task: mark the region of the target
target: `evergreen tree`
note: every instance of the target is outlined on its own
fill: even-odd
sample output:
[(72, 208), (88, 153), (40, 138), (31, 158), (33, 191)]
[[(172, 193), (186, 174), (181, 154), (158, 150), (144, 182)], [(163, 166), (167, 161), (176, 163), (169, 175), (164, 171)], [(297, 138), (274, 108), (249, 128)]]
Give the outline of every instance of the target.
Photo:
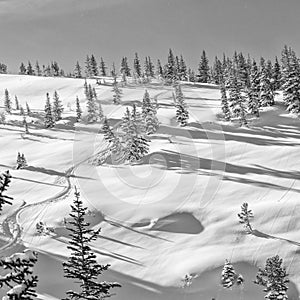
[(67, 262), (63, 263), (64, 272), (66, 278), (74, 279), (75, 283), (79, 283), (79, 291), (75, 291), (71, 290), (67, 292), (68, 298), (66, 299), (88, 299), (86, 300), (103, 299), (109, 297), (111, 288), (120, 287), (119, 283), (113, 282), (98, 282), (97, 279), (100, 275), (110, 267), (110, 265), (102, 265), (97, 262), (95, 253), (91, 249), (90, 244), (98, 238), (100, 233), (100, 229), (94, 231), (90, 227), (90, 223), (86, 222), (87, 207), (84, 207), (80, 198), (80, 194), (76, 189), (75, 194), (75, 198), (71, 207), (71, 211), (70, 215), (71, 219), (67, 228), (71, 239), (67, 248), (71, 250), (71, 254)]
[(27, 115), (30, 116), (31, 114), (31, 110), (27, 102), (26, 103), (26, 107)]
[(159, 125), (158, 120), (156, 115), (157, 115), (156, 105), (151, 103), (150, 96), (147, 90), (146, 90), (143, 98), (142, 105), (142, 115), (144, 119), (145, 123), (145, 130), (146, 134), (152, 134), (156, 132), (158, 128)]
[(53, 117), (55, 122), (61, 120), (62, 118), (62, 113), (64, 109), (59, 97), (57, 91), (55, 91), (53, 97), (53, 108), (52, 113), (53, 111)]
[(100, 72), (101, 76), (107, 76), (106, 70), (107, 68), (104, 61), (102, 57), (100, 59)]
[(258, 69), (255, 60), (253, 60), (250, 75), (250, 86), (247, 92), (248, 100), (248, 109), (250, 113), (258, 117), (259, 117), (259, 111), (260, 101), (259, 97), (260, 87), (260, 82)]
[(165, 67), (164, 74), (165, 80), (166, 78), (167, 83), (172, 83), (177, 79), (176, 76), (176, 71), (175, 58), (173, 54), (172, 49), (169, 49), (168, 57), (168, 61), (166, 66)]
[(176, 106), (175, 104), (176, 110), (176, 117), (177, 121), (180, 125), (181, 126), (186, 126), (189, 118), (189, 115), (181, 88), (181, 87), (182, 86), (178, 85), (175, 90), (176, 98)]
[(137, 53), (135, 53), (134, 64), (134, 71), (139, 78), (140, 76), (141, 78), (142, 72), (140, 61)]
[(20, 69), (19, 74), (24, 75), (26, 74), (26, 68), (23, 62), (22, 62), (19, 69)]
[(260, 81), (260, 105), (264, 107), (265, 106), (271, 106), (275, 104), (273, 91), (272, 89), (272, 85), (269, 77), (267, 68), (265, 67), (261, 70)]
[(91, 123), (96, 122), (98, 118), (97, 113), (97, 108), (95, 100), (96, 100), (94, 96), (93, 90), (91, 86), (92, 85), (88, 85), (88, 90), (87, 107), (87, 113), (88, 111), (87, 119), (89, 123)]
[(24, 115), (23, 122), (23, 123), (26, 135), (27, 134), (29, 134), (28, 124), (25, 116)]
[(35, 73), (37, 76), (41, 76), (42, 74), (42, 72), (38, 61), (36, 61), (35, 68)]
[(273, 68), (273, 77), (274, 89), (276, 90), (280, 89), (281, 85), (281, 69), (277, 56), (275, 58), (275, 62)]
[(84, 94), (86, 98), (87, 100), (89, 96), (89, 90), (86, 78), (85, 80), (84, 85)]
[(2, 211), (3, 207), (3, 205), (10, 204), (8, 205), (12, 205), (11, 200), (12, 202), (13, 198), (9, 196), (5, 195), (11, 181), (11, 176), (9, 172), (10, 171), (7, 171), (3, 173), (0, 173), (0, 212)]
[(5, 89), (4, 104), (5, 111), (10, 114), (12, 109), (12, 106), (10, 97), (9, 93), (7, 89)]
[(260, 268), (256, 276), (254, 283), (260, 285), (264, 287), (264, 291), (266, 294), (265, 299), (272, 300), (287, 300), (288, 298), (287, 292), (288, 288), (289, 279), (286, 270), (282, 265), (283, 260), (277, 255), (267, 259), (266, 264), (264, 268)]
[(26, 72), (27, 75), (34, 75), (34, 71), (30, 61), (28, 61), (28, 64)]
[(93, 76), (97, 76), (99, 75), (97, 62), (94, 56), (95, 55), (91, 55), (90, 62), (91, 75)]
[(101, 103), (99, 101), (98, 108), (98, 117), (100, 122), (104, 119), (104, 115)]
[(284, 100), (286, 104), (287, 108), (288, 111), (294, 113), (299, 113), (300, 111), (300, 68), (299, 61), (295, 54), (296, 53), (291, 53), (289, 59), (288, 67), (285, 71), (285, 81), (282, 87), (283, 88), (283, 92)]
[(37, 261), (37, 253), (30, 250), (26, 250), (22, 253), (15, 253), (11, 256), (0, 259), (0, 266), (5, 270), (10, 270), (5, 275), (0, 277), (0, 286), (6, 285), (10, 289), (6, 292), (6, 296), (1, 299), (8, 300), (28, 300), (35, 299), (37, 296), (35, 289), (37, 285), (38, 280), (37, 276), (33, 275), (33, 270), (34, 266)]
[(75, 66), (74, 73), (74, 77), (77, 78), (82, 78), (81, 66), (80, 65), (78, 61), (77, 61)]
[(111, 76), (114, 77), (118, 76), (117, 75), (115, 64), (113, 61), (111, 72)]
[(220, 84), (224, 81), (223, 80), (222, 63), (221, 62), (218, 58), (216, 55), (215, 60), (213, 67), (212, 78), (214, 83), (216, 84)]
[(22, 106), (20, 106), (20, 115), (24, 116), (25, 114), (24, 110)]
[(15, 96), (15, 109), (17, 110), (21, 109), (20, 108), (19, 102), (17, 96)]
[(163, 77), (163, 69), (160, 61), (158, 58), (157, 62), (157, 66), (156, 71), (157, 69), (157, 75)]
[(55, 124), (52, 113), (52, 108), (51, 106), (49, 94), (47, 92), (46, 97), (45, 111), (44, 124), (46, 128), (50, 128), (54, 127)]
[(230, 121), (231, 119), (231, 113), (229, 107), (228, 101), (226, 93), (226, 89), (224, 84), (222, 84), (221, 87), (221, 106), (224, 118), (226, 121)]
[(237, 276), (235, 271), (231, 263), (227, 260), (226, 260), (223, 268), (222, 273), (221, 283), (224, 288), (230, 288), (234, 285)]
[(7, 66), (5, 64), (1, 63), (0, 64), (0, 74), (7, 74)]
[(180, 80), (185, 81), (187, 80), (187, 69), (186, 64), (182, 55), (180, 55), (179, 68), (179, 70), (178, 75)]
[(85, 63), (85, 71), (86, 77), (89, 77), (87, 78), (91, 77), (92, 73), (91, 66), (91, 61), (89, 56), (87, 55)]
[(252, 233), (253, 230), (251, 224), (250, 225), (250, 220), (253, 219), (254, 216), (252, 210), (249, 210), (248, 207), (248, 203), (243, 203), (241, 207), (241, 212), (238, 214), (239, 222), (244, 225), (245, 228), (247, 233)]
[(80, 102), (78, 96), (76, 98), (76, 110), (77, 122), (79, 122), (81, 120), (82, 112), (80, 105)]
[(120, 73), (125, 75), (126, 76), (131, 76), (131, 71), (128, 64), (128, 60), (127, 57), (123, 57), (121, 62), (121, 66)]
[(206, 83), (209, 81), (209, 64), (208, 60), (206, 56), (206, 52), (203, 50), (200, 61), (198, 69), (199, 73), (198, 78), (199, 78), (199, 82)]
[(55, 76), (56, 77), (60, 75), (60, 68), (57, 62), (55, 61), (53, 62), (51, 62), (51, 76)]
[(113, 103), (115, 104), (119, 104), (121, 103), (122, 91), (119, 87), (117, 82), (116, 77), (114, 77), (113, 88), (112, 90), (113, 94)]

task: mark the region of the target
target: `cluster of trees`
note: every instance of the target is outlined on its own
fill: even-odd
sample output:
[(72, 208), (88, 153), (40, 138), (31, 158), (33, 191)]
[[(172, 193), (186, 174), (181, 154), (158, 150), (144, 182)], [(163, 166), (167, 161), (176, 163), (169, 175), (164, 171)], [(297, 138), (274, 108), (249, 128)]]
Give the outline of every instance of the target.
[(26, 167), (27, 167), (27, 161), (25, 157), (24, 153), (22, 153), (18, 152), (16, 163), (16, 169), (22, 169)]
[(56, 90), (53, 95), (53, 104), (51, 105), (49, 93), (46, 94), (46, 102), (44, 112), (45, 110), (44, 123), (45, 127), (48, 128), (52, 128), (54, 127), (56, 122), (62, 119), (62, 114), (64, 109), (61, 101), (57, 92)]
[[(67, 247), (71, 252), (68, 260), (63, 263), (64, 275), (65, 278), (73, 279), (74, 282), (78, 287), (76, 291), (70, 290), (66, 292), (68, 299), (103, 299), (111, 296), (111, 289), (122, 286), (118, 283), (105, 281), (99, 282), (98, 278), (105, 271), (109, 269), (110, 265), (102, 265), (97, 262), (96, 255), (91, 249), (90, 244), (98, 238), (101, 229), (95, 230), (91, 229), (90, 223), (86, 222), (87, 210), (80, 198), (80, 194), (75, 187), (75, 198), (71, 207), (70, 220), (67, 227), (70, 239)], [(24, 299), (34, 299), (37, 297), (36, 290), (38, 283), (38, 275), (34, 275), (34, 267), (38, 259), (37, 252), (27, 249), (20, 253), (16, 253), (8, 257), (0, 257), (0, 264), (1, 271), (0, 282), (0, 289), (6, 290), (3, 299), (7, 300)], [(3, 205), (12, 204), (13, 197), (5, 195), (11, 181), (11, 176), (8, 171), (0, 174), (0, 212), (2, 211)]]
[(64, 78), (65, 74), (64, 70), (60, 68), (59, 64), (55, 61), (54, 61), (47, 65), (42, 65), (42, 67), (40, 67), (40, 65), (38, 61), (37, 60), (34, 66), (33, 66), (30, 61), (28, 61), (27, 66), (22, 62), (19, 68), (19, 74), (24, 75), (33, 75), (40, 76), (53, 77), (57, 77), (59, 76)]
[(7, 74), (7, 65), (4, 64), (0, 62), (0, 74)]

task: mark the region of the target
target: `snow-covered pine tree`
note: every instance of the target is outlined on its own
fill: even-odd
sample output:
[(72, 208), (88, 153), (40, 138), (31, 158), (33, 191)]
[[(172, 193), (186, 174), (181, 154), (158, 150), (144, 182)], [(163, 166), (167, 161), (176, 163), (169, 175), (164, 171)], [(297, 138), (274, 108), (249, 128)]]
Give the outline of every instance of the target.
[(26, 112), (29, 117), (31, 114), (31, 110), (27, 102), (26, 103)]
[(52, 109), (50, 101), (49, 93), (47, 93), (46, 96), (46, 102), (44, 112), (45, 110), (44, 123), (45, 127), (48, 128), (52, 128), (56, 125), (55, 124), (52, 113)]
[(20, 115), (24, 116), (25, 114), (24, 110), (22, 106), (20, 106)]
[(5, 89), (4, 102), (4, 107), (5, 111), (9, 114), (11, 113), (12, 107), (11, 101), (9, 93), (7, 89)]
[(285, 81), (282, 87), (283, 89), (283, 94), (285, 103), (287, 107), (287, 110), (292, 113), (299, 113), (300, 111), (300, 68), (299, 61), (294, 52), (293, 51), (290, 55), (289, 60), (288, 67), (285, 71)]
[(152, 134), (157, 131), (159, 125), (157, 117), (157, 112), (156, 105), (153, 103), (151, 103), (150, 96), (147, 90), (146, 90), (143, 98), (142, 105), (142, 115), (144, 119), (145, 123), (145, 130), (146, 134)]
[(38, 61), (36, 61), (35, 66), (35, 73), (37, 76), (41, 76), (42, 74), (40, 66)]
[(259, 99), (256, 94), (253, 93), (251, 88), (252, 87), (248, 88), (246, 94), (247, 92), (247, 97), (248, 111), (253, 115), (257, 117), (259, 117)]
[(121, 63), (121, 67), (120, 72), (121, 74), (125, 74), (125, 76), (131, 76), (131, 71), (128, 64), (128, 60), (127, 57), (123, 57)]
[(209, 80), (209, 63), (206, 54), (205, 50), (203, 50), (200, 61), (198, 68), (198, 73), (199, 71), (198, 77), (198, 81), (203, 83), (207, 83)]
[(92, 73), (91, 66), (91, 61), (89, 55), (87, 55), (85, 62), (85, 73), (87, 78), (91, 77)]
[(26, 73), (28, 75), (34, 75), (34, 70), (30, 61), (28, 61), (28, 63)]
[(62, 118), (62, 113), (64, 109), (61, 101), (57, 92), (58, 91), (55, 91), (53, 97), (53, 117), (55, 122), (61, 120)]
[(72, 279), (79, 284), (77, 291), (71, 290), (67, 291), (68, 299), (85, 299), (89, 300), (106, 298), (110, 296), (110, 290), (116, 287), (120, 287), (120, 284), (113, 282), (98, 282), (97, 280), (100, 275), (110, 267), (110, 265), (102, 265), (97, 262), (95, 253), (94, 253), (89, 245), (99, 237), (100, 229), (96, 230), (92, 230), (89, 223), (86, 221), (87, 207), (83, 207), (83, 203), (80, 197), (80, 193), (75, 189), (75, 198), (71, 207), (69, 226), (67, 228), (71, 239), (67, 247), (71, 252), (71, 253), (67, 261), (63, 263), (64, 273), (66, 278)]
[(0, 124), (5, 124), (6, 119), (6, 115), (4, 111), (1, 111), (0, 114)]
[(85, 78), (84, 85), (84, 94), (86, 98), (87, 100), (89, 96), (89, 89), (88, 84), (86, 79)]
[(107, 76), (106, 71), (107, 68), (104, 61), (102, 57), (100, 59), (100, 67), (99, 65), (100, 71), (100, 75), (103, 76)]
[(133, 62), (134, 67), (134, 71), (138, 77), (141, 77), (142, 73), (142, 70), (139, 58), (137, 53), (135, 53), (134, 64)]
[(122, 90), (119, 88), (116, 77), (114, 77), (113, 88), (112, 90), (113, 94), (113, 103), (116, 104), (120, 104), (121, 102)]
[(216, 55), (215, 60), (213, 66), (212, 79), (215, 84), (221, 84), (224, 80), (223, 81), (222, 64), (220, 60), (219, 60), (217, 56)]
[(164, 77), (166, 81), (166, 83), (170, 84), (174, 82), (177, 78), (176, 77), (176, 70), (175, 59), (174, 55), (171, 48), (170, 50), (169, 48), (168, 59), (168, 60), (166, 65), (164, 69)]
[(231, 73), (228, 85), (229, 93), (229, 99), (228, 97), (229, 105), (230, 107), (234, 118), (235, 116), (239, 121), (241, 126), (243, 125), (247, 125), (246, 114), (246, 110), (244, 104), (245, 99), (243, 98), (241, 90), (242, 86), (239, 80), (238, 79), (237, 73), (234, 69), (230, 71), (232, 72)]
[(231, 119), (231, 113), (230, 111), (228, 102), (226, 89), (224, 84), (222, 84), (221, 87), (220, 92), (221, 90), (221, 106), (224, 118), (226, 121), (230, 121)]
[(274, 94), (272, 88), (272, 86), (270, 78), (268, 74), (268, 71), (266, 67), (263, 67), (261, 71), (260, 78), (260, 92), (259, 97), (260, 95), (260, 106), (264, 107), (269, 106), (271, 106), (275, 104), (274, 98)]
[(237, 276), (233, 266), (232, 265), (229, 260), (225, 260), (225, 262), (221, 275), (222, 276), (221, 281), (221, 285), (225, 288), (232, 288), (235, 283)]
[(88, 87), (87, 110), (88, 114), (87, 117), (87, 121), (90, 123), (96, 122), (98, 118), (97, 112), (97, 108), (94, 95), (93, 90), (90, 84)]
[(15, 96), (15, 109), (17, 110), (21, 109), (20, 108), (19, 102), (17, 96)]
[(12, 205), (11, 200), (12, 202), (13, 198), (9, 196), (5, 195), (5, 193), (7, 190), (11, 181), (12, 176), (10, 175), (9, 171), (5, 171), (7, 172), (0, 173), (0, 212), (2, 211), (3, 207), (3, 205), (10, 204), (8, 205)]
[(78, 96), (76, 98), (76, 112), (77, 122), (79, 122), (81, 120), (82, 112), (80, 105), (80, 102)]
[(38, 280), (38, 276), (33, 275), (33, 270), (34, 266), (37, 261), (37, 252), (26, 249), (23, 253), (15, 253), (8, 257), (2, 258), (0, 260), (0, 267), (6, 270), (10, 270), (5, 275), (0, 277), (0, 285), (2, 288), (4, 284), (9, 289), (6, 293), (6, 296), (1, 299), (6, 300), (28, 300), (35, 299), (37, 296), (35, 289), (36, 289)]
[(78, 61), (77, 60), (73, 74), (74, 77), (77, 78), (82, 78), (81, 66), (80, 65)]
[(98, 76), (99, 74), (98, 69), (98, 65), (96, 60), (93, 54), (92, 54), (90, 59), (90, 63), (91, 75), (94, 76)]
[(248, 91), (248, 108), (250, 112), (258, 117), (259, 115), (259, 111), (260, 101), (259, 97), (260, 89), (260, 76), (258, 68), (255, 60), (252, 61), (252, 62), (250, 74), (250, 85)]
[(250, 222), (254, 217), (252, 210), (248, 209), (248, 203), (243, 203), (241, 207), (241, 211), (242, 212), (238, 213), (239, 222), (244, 225), (245, 229), (247, 233), (252, 233), (253, 230), (251, 225)]
[(180, 80), (185, 81), (187, 80), (187, 67), (183, 57), (183, 55), (180, 55), (179, 67), (179, 71), (178, 75)]
[(158, 76), (163, 77), (163, 69), (160, 61), (158, 58), (157, 63), (156, 71), (157, 69), (156, 73)]
[(277, 255), (267, 259), (266, 264), (264, 268), (260, 268), (256, 276), (254, 283), (260, 285), (264, 287), (264, 291), (266, 294), (265, 299), (272, 300), (287, 300), (288, 298), (287, 292), (288, 288), (289, 278), (288, 280), (288, 275), (284, 266), (282, 266), (283, 260)]
[(98, 104), (98, 118), (100, 122), (102, 122), (104, 118), (104, 115), (102, 106), (100, 102)]
[(26, 134), (29, 134), (29, 130), (27, 121), (25, 116), (23, 117), (23, 121), (24, 129)]
[(189, 114), (184, 98), (180, 85), (179, 85), (175, 87), (176, 102), (176, 106), (175, 104), (176, 110), (176, 117), (177, 121), (180, 125), (181, 126), (186, 126), (189, 118)]
[(20, 75), (25, 75), (26, 73), (26, 68), (23, 62), (22, 62), (19, 68), (20, 71), (19, 72)]
[(281, 88), (281, 68), (277, 57), (276, 55), (275, 60), (273, 67), (273, 79), (274, 89), (277, 90)]

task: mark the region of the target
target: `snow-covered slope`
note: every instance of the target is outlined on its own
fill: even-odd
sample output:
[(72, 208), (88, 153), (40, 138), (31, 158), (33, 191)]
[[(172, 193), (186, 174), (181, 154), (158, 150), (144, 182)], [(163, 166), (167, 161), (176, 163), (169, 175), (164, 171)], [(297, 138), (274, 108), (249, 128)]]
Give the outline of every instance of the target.
[[(47, 78), (11, 75), (1, 75), (0, 80), (2, 91), (7, 88), (12, 96), (17, 95), (21, 103), (28, 102), (33, 111), (39, 112), (44, 107), (46, 92), (52, 93), (57, 90), (65, 106), (64, 119), (69, 121), (49, 131), (30, 123), (30, 134), (26, 134), (20, 125), (0, 125), (0, 170), (9, 169), (13, 177), (10, 193), (14, 198), (14, 205), (5, 209), (0, 220), (5, 221), (4, 232), (14, 234), (10, 239), (12, 246), (7, 248), (7, 238), (3, 233), (2, 252), (7, 253), (23, 247), (12, 243), (17, 241), (18, 233), (25, 246), (40, 251), (38, 269), (40, 277), (38, 291), (42, 299), (63, 298), (65, 291), (73, 285), (62, 277), (61, 261), (69, 255), (66, 246), (68, 239), (63, 220), (68, 217), (75, 185), (80, 189), (82, 197), (91, 212), (89, 218), (93, 226), (102, 228), (101, 237), (93, 246), (101, 262), (111, 264), (111, 268), (102, 278), (120, 282), (124, 287), (115, 290), (115, 299), (241, 299), (263, 299), (262, 289), (252, 283), (258, 266), (262, 266), (268, 257), (278, 254), (282, 257), (293, 282), (290, 286), (290, 299), (297, 299), (300, 286), (299, 265), (300, 225), (297, 219), (300, 209), (298, 201), (300, 188), (299, 177), (299, 119), (287, 116), (278, 94), (276, 106), (263, 112), (260, 119), (253, 120), (249, 128), (239, 128), (234, 125), (218, 121), (216, 116), (220, 111), (219, 90), (214, 86), (183, 85), (182, 89), (189, 107), (191, 116), (189, 125), (185, 128), (179, 127), (175, 121), (175, 110), (172, 100), (172, 88), (163, 86), (158, 83), (145, 86), (130, 86), (123, 89), (123, 105), (117, 106), (112, 105), (111, 86), (96, 86), (94, 80), (89, 81), (96, 89), (105, 113), (112, 122), (117, 122), (121, 119), (127, 105), (140, 102), (146, 88), (152, 97), (156, 97), (160, 106), (158, 115), (161, 125), (158, 131), (151, 139), (150, 154), (137, 165), (110, 165), (92, 166), (87, 159), (97, 151), (106, 151), (100, 124), (88, 125), (74, 123), (76, 95), (81, 101), (81, 106), (85, 107), (83, 89), (84, 79)], [(244, 275), (246, 282), (243, 290), (234, 289), (227, 291), (220, 287), (220, 271), (225, 259), (230, 259), (239, 273)], [(255, 215), (253, 222), (255, 235), (246, 235), (238, 222), (237, 215), (243, 202), (248, 202)], [(14, 170), (17, 151), (24, 153), (30, 166), (24, 170)], [(35, 224), (40, 221), (55, 229), (55, 234), (44, 236), (37, 235)], [(181, 281), (187, 273), (194, 277), (193, 284), (185, 289), (181, 289)], [(9, 118), (15, 120), (19, 117), (14, 115)], [(18, 230), (15, 221), (19, 224), (22, 230)]]

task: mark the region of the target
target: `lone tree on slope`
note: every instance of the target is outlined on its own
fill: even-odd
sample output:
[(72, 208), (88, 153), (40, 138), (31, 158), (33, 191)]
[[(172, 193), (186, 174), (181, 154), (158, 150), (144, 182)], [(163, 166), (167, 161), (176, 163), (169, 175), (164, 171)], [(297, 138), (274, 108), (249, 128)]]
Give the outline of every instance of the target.
[(189, 118), (189, 115), (184, 98), (180, 85), (179, 84), (176, 88), (176, 106), (175, 104), (176, 110), (176, 118), (178, 123), (183, 127), (187, 125), (187, 122)]
[(242, 275), (236, 273), (233, 266), (229, 260), (225, 260), (225, 262), (221, 275), (221, 285), (225, 288), (232, 288), (235, 284), (238, 285), (238, 286), (243, 284), (244, 283), (244, 279)]
[(266, 294), (265, 299), (272, 300), (287, 300), (288, 298), (287, 292), (288, 288), (287, 284), (289, 283), (288, 275), (285, 268), (282, 265), (283, 260), (277, 255), (267, 259), (266, 264), (264, 268), (260, 268), (256, 276), (254, 283), (260, 285), (264, 287), (264, 291)]
[(0, 173), (0, 212), (2, 211), (3, 205), (7, 204), (12, 205), (11, 200), (12, 202), (13, 198), (9, 196), (5, 195), (5, 193), (7, 190), (11, 181), (11, 176), (9, 172), (10, 171), (7, 171), (3, 173)]
[(46, 98), (45, 111), (44, 123), (46, 128), (53, 128), (55, 124), (54, 119), (53, 121), (52, 109), (50, 101), (49, 93), (47, 93), (46, 96), (47, 100)]
[(53, 117), (55, 122), (61, 120), (62, 118), (62, 113), (64, 109), (59, 97), (57, 91), (55, 91), (53, 97)]
[(0, 267), (6, 270), (9, 270), (9, 272), (3, 276), (0, 277), (0, 285), (1, 289), (5, 284), (9, 289), (6, 293), (6, 296), (1, 299), (6, 300), (28, 300), (35, 299), (37, 296), (35, 289), (37, 285), (38, 280), (37, 276), (33, 275), (33, 268), (37, 260), (37, 253), (33, 251), (27, 249), (22, 253), (16, 253), (8, 257), (0, 259)]
[(145, 123), (145, 128), (146, 134), (152, 134), (156, 132), (159, 126), (158, 120), (157, 117), (157, 110), (156, 105), (155, 103), (151, 103), (150, 96), (147, 90), (146, 90), (143, 98), (142, 105), (142, 115), (144, 119)]
[(117, 77), (114, 77), (113, 88), (112, 90), (113, 94), (113, 103), (116, 104), (120, 104), (121, 101), (122, 91), (118, 86), (118, 84), (116, 78)]
[(76, 112), (77, 122), (79, 122), (81, 120), (82, 112), (80, 105), (80, 102), (78, 96), (76, 98)]
[(86, 299), (91, 300), (98, 299), (102, 299), (110, 296), (110, 290), (116, 287), (120, 287), (120, 284), (113, 282), (98, 282), (97, 280), (98, 276), (108, 269), (111, 265), (102, 265), (97, 263), (96, 256), (90, 247), (90, 243), (94, 241), (98, 238), (101, 229), (95, 230), (90, 229), (90, 225), (85, 219), (87, 212), (87, 207), (84, 207), (82, 202), (80, 199), (80, 194), (76, 189), (75, 194), (75, 198), (71, 207), (71, 211), (70, 215), (71, 219), (67, 228), (70, 233), (70, 237), (71, 239), (67, 248), (71, 250), (71, 254), (67, 262), (63, 263), (64, 273), (66, 278), (74, 279), (79, 285), (79, 290), (75, 291), (71, 290), (67, 292), (68, 298), (66, 299)]
[(12, 109), (12, 106), (10, 97), (9, 93), (7, 89), (5, 89), (4, 104), (5, 111), (10, 114)]
[(238, 213), (239, 222), (244, 225), (245, 229), (247, 233), (252, 233), (253, 231), (252, 227), (250, 223), (250, 220), (254, 218), (254, 216), (252, 210), (249, 210), (248, 207), (248, 203), (243, 203), (241, 207), (241, 211), (242, 212)]

